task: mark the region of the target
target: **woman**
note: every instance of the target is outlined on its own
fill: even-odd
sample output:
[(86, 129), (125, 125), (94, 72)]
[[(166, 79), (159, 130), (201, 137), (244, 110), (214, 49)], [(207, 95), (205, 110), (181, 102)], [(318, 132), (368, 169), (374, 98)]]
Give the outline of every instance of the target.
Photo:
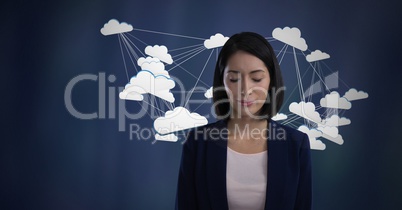
[(237, 210), (260, 209), (278, 210), (311, 209), (312, 192), (311, 187), (311, 171), (309, 139), (307, 135), (299, 131), (271, 120), (280, 108), (283, 101), (283, 82), (278, 62), (271, 46), (262, 36), (251, 32), (243, 32), (232, 36), (223, 46), (219, 55), (215, 70), (213, 86), (213, 99), (218, 121), (207, 125), (191, 129), (184, 144), (178, 182), (176, 209), (194, 210), (198, 209)]

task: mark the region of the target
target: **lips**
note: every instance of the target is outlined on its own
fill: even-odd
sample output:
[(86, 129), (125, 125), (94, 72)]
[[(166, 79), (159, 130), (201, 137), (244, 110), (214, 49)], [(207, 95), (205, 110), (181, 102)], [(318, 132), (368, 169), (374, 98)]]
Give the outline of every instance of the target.
[(239, 103), (243, 106), (251, 106), (254, 102), (255, 101), (247, 100), (238, 100)]

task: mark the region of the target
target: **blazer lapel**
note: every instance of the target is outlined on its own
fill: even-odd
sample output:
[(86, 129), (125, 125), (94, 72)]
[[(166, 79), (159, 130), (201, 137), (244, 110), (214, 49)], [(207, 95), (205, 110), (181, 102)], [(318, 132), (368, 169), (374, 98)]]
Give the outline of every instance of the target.
[[(227, 150), (227, 134), (223, 134), (223, 139), (219, 139), (213, 140), (208, 139), (208, 145), (206, 153), (206, 162), (207, 184), (210, 202), (211, 204), (211, 209), (222, 210), (227, 210), (228, 208), (226, 186), (226, 172)], [(216, 127), (211, 129), (218, 129), (220, 132), (222, 129), (226, 129), (226, 121), (221, 120), (216, 123)]]
[(270, 129), (274, 129), (278, 126), (272, 126), (276, 123), (271, 119), (269, 125), (270, 132), (268, 138), (268, 164), (267, 171), (268, 169), (266, 200), (265, 209), (282, 209), (286, 201), (285, 199), (286, 197), (285, 187), (286, 181), (286, 169), (288, 158), (288, 145), (286, 140), (280, 139), (275, 138), (275, 133)]

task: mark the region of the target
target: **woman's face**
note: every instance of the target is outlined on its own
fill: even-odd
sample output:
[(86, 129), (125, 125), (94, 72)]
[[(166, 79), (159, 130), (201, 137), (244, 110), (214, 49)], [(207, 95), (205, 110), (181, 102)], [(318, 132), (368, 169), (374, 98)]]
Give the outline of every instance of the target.
[(269, 72), (264, 62), (255, 56), (244, 51), (236, 51), (228, 60), (224, 72), (224, 85), (233, 111), (232, 116), (237, 118), (242, 117), (258, 117), (256, 114), (264, 104), (268, 95), (268, 91), (270, 83), (270, 77)]

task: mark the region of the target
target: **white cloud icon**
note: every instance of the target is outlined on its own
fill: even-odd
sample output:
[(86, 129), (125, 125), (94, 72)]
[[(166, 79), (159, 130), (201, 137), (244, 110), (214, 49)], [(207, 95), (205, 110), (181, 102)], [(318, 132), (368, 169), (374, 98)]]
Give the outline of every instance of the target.
[(345, 93), (343, 97), (349, 100), (350, 101), (362, 99), (368, 98), (368, 93), (362, 91), (358, 91), (354, 88), (349, 89), (346, 93)]
[(324, 134), (322, 135), (327, 135), (334, 138), (338, 136), (339, 132), (337, 127), (333, 126), (319, 126), (318, 125), (317, 130), (319, 130)]
[(152, 72), (145, 70), (141, 70), (136, 76), (131, 78), (129, 83), (125, 87), (125, 88), (119, 95), (120, 99), (125, 99), (134, 100), (129, 97), (135, 96), (140, 94), (149, 93), (156, 96), (169, 102), (174, 102), (175, 99), (173, 95), (170, 91), (175, 85), (175, 83), (173, 80), (162, 75), (158, 76), (153, 75)]
[(224, 37), (222, 34), (218, 33), (214, 35), (210, 37), (211, 38), (204, 41), (204, 45), (207, 49), (211, 49), (219, 47), (222, 47), (226, 42), (229, 38), (230, 37)]
[(154, 122), (154, 127), (157, 132), (161, 134), (166, 134), (195, 127), (207, 124), (208, 123), (207, 119), (203, 116), (202, 116), (195, 112), (191, 113), (185, 108), (183, 107), (177, 107), (172, 111), (167, 111), (164, 116), (160, 117), (157, 118)]
[(178, 138), (175, 134), (172, 133), (172, 134), (161, 135), (157, 133), (156, 135), (155, 133), (155, 139), (160, 141), (164, 141), (175, 142), (179, 139)]
[(344, 142), (343, 138), (340, 134), (335, 137), (332, 137), (328, 135), (323, 133), (323, 136), (322, 137), (326, 138), (326, 139), (335, 143), (339, 145), (342, 145)]
[(165, 65), (157, 58), (151, 57), (143, 58), (145, 57), (141, 57), (137, 60), (137, 64), (141, 67), (142, 70), (147, 70), (152, 72), (155, 76), (162, 75), (166, 76), (166, 77), (170, 78), (169, 72), (165, 70)]
[(352, 105), (351, 104), (346, 98), (342, 97), (341, 98), (339, 94), (337, 91), (333, 91), (330, 93), (325, 95), (325, 97), (320, 100), (320, 105), (323, 107), (341, 109), (350, 109)]
[(132, 25), (125, 23), (126, 22), (119, 23), (119, 21), (115, 19), (112, 19), (107, 22), (109, 23), (105, 23), (103, 27), (102, 27), (100, 31), (104, 36), (116, 34), (128, 32), (132, 31), (133, 29)]
[(316, 111), (315, 110), (315, 105), (311, 102), (306, 102), (302, 101), (298, 103), (294, 102), (289, 105), (289, 110), (293, 113), (298, 115), (306, 119), (316, 123), (321, 123), (321, 119), (320, 114)]
[(168, 52), (168, 51), (167, 47), (163, 45), (159, 46), (160, 45), (155, 45), (153, 46), (147, 46), (145, 49), (145, 54), (149, 55), (150, 56), (155, 57), (168, 64), (172, 64), (173, 62), (171, 55)]
[(330, 55), (326, 53), (319, 50), (316, 50), (312, 52), (306, 56), (306, 60), (309, 62), (312, 62), (326, 59), (330, 58)]
[(282, 29), (280, 28), (275, 28), (272, 33), (273, 38), (274, 38), (284, 43), (303, 51), (306, 51), (308, 47), (304, 38), (301, 37), (301, 31), (297, 28), (293, 27), (293, 28), (286, 27)]
[(204, 94), (205, 97), (208, 98), (212, 98), (213, 97), (212, 90), (213, 92), (213, 87), (210, 87)]
[(137, 92), (131, 91), (131, 92), (123, 90), (124, 91), (120, 92), (119, 97), (120, 99), (127, 100), (142, 101), (143, 99), (143, 95)]
[(303, 125), (298, 128), (299, 132), (300, 131), (307, 134), (309, 138), (310, 146), (311, 149), (318, 150), (325, 150), (326, 146), (321, 140), (317, 140), (318, 137), (322, 136), (322, 132), (316, 129), (309, 129), (307, 126)]
[(330, 117), (327, 118), (322, 121), (322, 126), (342, 126), (351, 124), (351, 120), (344, 117), (341, 117), (341, 118), (337, 115), (335, 114)]
[(141, 69), (143, 70), (147, 70), (151, 72), (156, 76), (161, 75), (163, 75), (169, 78), (170, 76), (168, 72), (168, 71), (165, 70), (165, 67), (163, 63), (161, 62), (153, 62), (147, 63), (149, 62), (145, 62), (141, 65)]
[(286, 114), (280, 113), (278, 113), (273, 117), (270, 119), (277, 121), (284, 120), (288, 118)]
[(342, 137), (338, 132), (339, 132), (337, 127), (329, 126), (318, 126), (317, 129), (321, 131), (322, 131), (322, 137), (323, 137), (331, 141), (340, 145), (341, 145), (345, 142), (344, 141)]
[(155, 57), (149, 57), (149, 56), (145, 58), (144, 57), (140, 57), (137, 61), (137, 65), (141, 67), (144, 62), (150, 63), (153, 62), (160, 62), (160, 59), (159, 59)]

